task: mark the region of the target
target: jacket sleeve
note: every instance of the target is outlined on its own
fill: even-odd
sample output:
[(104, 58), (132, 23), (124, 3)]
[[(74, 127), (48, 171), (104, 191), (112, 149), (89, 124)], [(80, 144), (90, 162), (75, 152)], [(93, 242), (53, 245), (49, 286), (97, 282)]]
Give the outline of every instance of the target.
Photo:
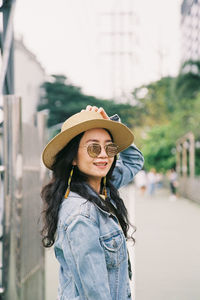
[(116, 166), (113, 172), (113, 178), (112, 182), (113, 184), (117, 189), (127, 184), (132, 181), (134, 176), (142, 169), (144, 163), (144, 159), (142, 154), (138, 148), (133, 144), (128, 148), (121, 152), (117, 161)]
[(84, 290), (85, 298), (89, 300), (112, 300), (108, 281), (108, 274), (106, 266), (104, 250), (100, 244), (99, 235), (99, 230), (97, 224), (87, 217), (81, 215), (77, 215), (67, 228), (66, 231), (65, 237), (63, 241), (63, 250), (65, 257), (66, 261), (70, 262), (70, 267), (77, 286), (78, 290)]

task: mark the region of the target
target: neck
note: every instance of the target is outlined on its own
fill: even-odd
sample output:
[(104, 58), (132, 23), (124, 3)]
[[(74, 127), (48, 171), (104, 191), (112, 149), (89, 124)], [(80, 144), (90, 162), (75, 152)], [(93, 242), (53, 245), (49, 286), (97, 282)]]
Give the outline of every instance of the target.
[(100, 193), (101, 179), (102, 178), (89, 178), (88, 182), (91, 187), (99, 194)]

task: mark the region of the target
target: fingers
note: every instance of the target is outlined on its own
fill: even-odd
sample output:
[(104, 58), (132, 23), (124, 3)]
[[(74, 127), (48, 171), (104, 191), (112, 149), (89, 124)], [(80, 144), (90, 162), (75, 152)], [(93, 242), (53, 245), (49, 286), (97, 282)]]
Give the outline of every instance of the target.
[(109, 119), (108, 115), (107, 114), (103, 108), (101, 107), (100, 107), (97, 112), (99, 112), (102, 116), (104, 119)]
[(84, 110), (89, 111), (93, 108), (92, 107), (91, 105), (87, 105), (86, 109)]
[(94, 106), (93, 106), (91, 110), (92, 111), (98, 112), (96, 111), (98, 111), (98, 107)]
[(81, 112), (84, 111), (91, 111), (92, 110), (92, 106), (91, 105), (87, 105), (87, 107), (86, 108), (81, 110)]
[(97, 112), (98, 111), (98, 107), (94, 106), (88, 105), (87, 104), (86, 111), (93, 111)]
[(95, 106), (87, 105), (86, 109), (80, 110), (83, 111), (92, 111), (100, 113), (104, 119), (109, 119), (108, 115), (107, 114), (103, 108), (101, 107), (99, 108)]

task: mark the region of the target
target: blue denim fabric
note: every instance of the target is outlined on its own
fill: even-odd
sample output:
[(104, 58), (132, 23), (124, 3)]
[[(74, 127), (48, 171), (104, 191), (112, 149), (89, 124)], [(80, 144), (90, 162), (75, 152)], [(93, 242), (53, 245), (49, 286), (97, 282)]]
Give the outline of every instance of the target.
[[(59, 281), (59, 291), (58, 300), (131, 300), (128, 272), (128, 262), (126, 242), (125, 238), (118, 221), (114, 215), (103, 210), (96, 205), (85, 199), (76, 193), (70, 192), (68, 198), (63, 201), (60, 208), (57, 232), (57, 236), (55, 244), (55, 254), (60, 264)], [(143, 157), (141, 153), (134, 145), (120, 153), (114, 172), (115, 178), (113, 182), (116, 188), (120, 188), (121, 186), (129, 183), (137, 172), (143, 167)], [(95, 194), (91, 188), (90, 193)]]

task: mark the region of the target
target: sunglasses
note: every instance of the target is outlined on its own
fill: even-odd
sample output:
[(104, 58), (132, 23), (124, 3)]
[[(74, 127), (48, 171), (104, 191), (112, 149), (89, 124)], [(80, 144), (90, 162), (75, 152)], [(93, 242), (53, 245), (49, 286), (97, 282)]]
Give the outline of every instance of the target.
[[(100, 144), (96, 143), (92, 143), (88, 145), (87, 150), (89, 156), (93, 158), (98, 157), (102, 150), (102, 148)], [(105, 151), (109, 158), (110, 157), (114, 157), (118, 152), (119, 147), (115, 144), (113, 143), (111, 143), (104, 146)]]

